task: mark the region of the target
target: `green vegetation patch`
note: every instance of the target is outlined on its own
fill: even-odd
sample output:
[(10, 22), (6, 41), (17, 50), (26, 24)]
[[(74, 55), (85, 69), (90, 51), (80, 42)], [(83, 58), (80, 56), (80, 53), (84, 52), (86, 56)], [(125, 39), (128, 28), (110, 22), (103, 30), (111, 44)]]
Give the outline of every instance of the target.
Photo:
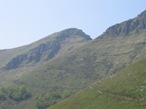
[(0, 100), (11, 99), (15, 101), (20, 101), (25, 100), (31, 97), (31, 93), (27, 87), (23, 85), (18, 85), (14, 84), (12, 85), (11, 85), (7, 87), (1, 88), (0, 93)]

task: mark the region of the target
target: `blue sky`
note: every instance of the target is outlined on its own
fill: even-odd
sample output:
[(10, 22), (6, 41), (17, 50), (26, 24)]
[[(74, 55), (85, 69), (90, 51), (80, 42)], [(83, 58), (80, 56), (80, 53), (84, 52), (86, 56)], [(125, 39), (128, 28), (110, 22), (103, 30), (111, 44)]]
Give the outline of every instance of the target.
[(146, 9), (146, 0), (0, 0), (0, 49), (12, 48), (28, 44), (32, 42), (42, 38), (52, 33), (60, 31), (69, 28), (77, 28), (82, 29), (85, 33), (89, 34), (92, 38), (94, 38), (98, 36), (104, 32), (108, 27), (121, 22), (127, 20), (136, 16)]

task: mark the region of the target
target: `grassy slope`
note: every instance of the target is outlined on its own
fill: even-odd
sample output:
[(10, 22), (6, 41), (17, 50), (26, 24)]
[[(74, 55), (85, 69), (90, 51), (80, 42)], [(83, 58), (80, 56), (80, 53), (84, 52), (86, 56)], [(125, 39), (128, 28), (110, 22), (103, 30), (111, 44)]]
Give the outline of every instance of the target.
[(77, 93), (71, 97), (47, 109), (145, 109), (146, 107), (146, 78), (146, 59), (143, 60), (127, 67), (116, 74), (100, 81), (85, 89)]

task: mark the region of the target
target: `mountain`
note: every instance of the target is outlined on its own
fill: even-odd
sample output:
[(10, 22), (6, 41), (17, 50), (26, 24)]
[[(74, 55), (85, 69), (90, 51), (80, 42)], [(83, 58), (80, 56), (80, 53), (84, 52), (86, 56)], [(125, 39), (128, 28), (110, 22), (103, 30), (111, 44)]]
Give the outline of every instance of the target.
[[(64, 47), (63, 43), (70, 43), (70, 46), (74, 46), (75, 44), (85, 42), (83, 41), (91, 40), (90, 36), (87, 35), (80, 30), (73, 28), (56, 33), (55, 33), (41, 40), (27, 46), (20, 48), (17, 51), (13, 50), (16, 52), (21, 50), (21, 53), (24, 53), (22, 54), (17, 54), (17, 56), (13, 57), (12, 58), (6, 65), (3, 69), (8, 70), (14, 69), (24, 65), (25, 67), (26, 65), (27, 64), (35, 64), (41, 61), (47, 61), (53, 58), (57, 54), (62, 50), (60, 49), (65, 49), (62, 47)], [(6, 51), (3, 52), (4, 55)], [(66, 49), (70, 49), (68, 48), (66, 47)], [(68, 42), (65, 42), (66, 41)]]
[(145, 109), (146, 107), (146, 79), (145, 81), (146, 75), (146, 69), (145, 67), (146, 63), (146, 59), (142, 59), (144, 60), (135, 63), (118, 72), (115, 74), (96, 82), (90, 86), (78, 92), (74, 95), (47, 109)]
[[(0, 53), (0, 59), (2, 63), (0, 63), (0, 86), (2, 89), (1, 93), (8, 92), (6, 91), (3, 92), (3, 88), (5, 91), (5, 86), (8, 86), (8, 90), (14, 90), (19, 89), (19, 87), (17, 88), (14, 84), (20, 85), (20, 88), (24, 85), (28, 87), (31, 92), (32, 93), (33, 93), (32, 97), (25, 102), (21, 102), (16, 105), (14, 105), (18, 102), (12, 99), (19, 95), (9, 95), (10, 92), (6, 93), (6, 98), (10, 97), (10, 101), (9, 99), (3, 101), (3, 95), (2, 97), (2, 101), (0, 101), (0, 107), (2, 107), (5, 109), (9, 109), (9, 108), (13, 109), (28, 108), (23, 106), (24, 105), (28, 106), (29, 105), (31, 109), (37, 108), (36, 107), (36, 103), (34, 103), (38, 100), (34, 100), (36, 96), (40, 96), (44, 93), (50, 92), (52, 94), (56, 93), (55, 96), (57, 96), (57, 94), (62, 94), (66, 91), (62, 89), (62, 82), (57, 82), (61, 78), (55, 79), (58, 75), (53, 72), (53, 76), (56, 76), (54, 80), (54, 78), (50, 72), (54, 70), (52, 69), (53, 70), (48, 69), (49, 63), (53, 62), (53, 60), (60, 58), (66, 53), (70, 52), (75, 49), (87, 43), (91, 40), (90, 36), (86, 34), (81, 30), (75, 28), (71, 28), (58, 32), (54, 33), (42, 39), (31, 44), (25, 46), (12, 49), (5, 50), (1, 50)], [(69, 94), (63, 96), (69, 96), (70, 92), (69, 93)], [(53, 84), (52, 85), (48, 87), (49, 84)], [(56, 92), (57, 88), (60, 89)], [(57, 72), (60, 73), (59, 69)], [(61, 86), (56, 85), (57, 83)], [(71, 89), (67, 90), (70, 91)], [(21, 98), (21, 95), (20, 97), (17, 98)], [(1, 95), (0, 98), (1, 100)]]
[(99, 36), (100, 38), (109, 37), (125, 36), (126, 36), (131, 32), (139, 33), (140, 32), (144, 30), (145, 28), (146, 30), (146, 10), (140, 14), (135, 18), (125, 21), (119, 24), (114, 25), (110, 27), (100, 36)]
[(5, 83), (4, 80), (9, 81), (16, 80), (24, 74), (29, 72), (41, 65), (53, 60), (55, 58), (59, 56), (62, 56), (64, 53), (69, 52), (75, 48), (80, 46), (86, 42), (92, 40), (89, 35), (87, 35), (81, 30), (75, 28), (71, 28), (58, 32), (54, 33), (40, 40), (28, 45), (12, 49), (5, 50), (1, 50), (0, 53), (0, 62), (1, 60), (0, 67), (0, 77), (1, 77), (3, 81), (2, 80), (1, 84)]
[[(3, 50), (0, 51), (0, 88), (1, 86), (0, 94), (2, 99), (7, 98), (5, 101), (0, 101), (0, 106), (6, 109), (29, 109), (27, 108), (36, 109), (44, 109), (66, 98), (80, 90), (86, 87), (103, 78), (115, 73), (120, 70), (133, 63), (144, 58), (146, 53), (146, 30), (144, 26), (142, 29), (142, 25), (145, 25), (145, 11), (139, 15), (135, 18), (130, 20), (131, 23), (127, 23), (130, 21), (129, 20), (118, 24), (118, 26), (112, 26), (108, 29), (101, 35), (94, 40), (93, 40), (81, 30), (74, 28), (67, 29), (50, 35), (42, 39), (31, 44), (16, 48), (13, 49)], [(123, 28), (130, 28), (125, 31), (124, 32)], [(139, 23), (132, 23), (133, 22), (141, 22)], [(132, 25), (136, 25), (133, 27)]]

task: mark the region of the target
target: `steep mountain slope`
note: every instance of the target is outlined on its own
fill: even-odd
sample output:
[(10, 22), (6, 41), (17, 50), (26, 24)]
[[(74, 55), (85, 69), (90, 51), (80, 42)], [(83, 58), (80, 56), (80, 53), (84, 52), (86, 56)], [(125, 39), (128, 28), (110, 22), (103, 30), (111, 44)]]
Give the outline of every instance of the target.
[(71, 97), (47, 109), (145, 109), (146, 107), (146, 67), (145, 69), (146, 63), (146, 59), (143, 60), (138, 62), (134, 64), (127, 67), (116, 74), (113, 75), (101, 80), (97, 82), (85, 89), (80, 91)]
[(144, 11), (135, 18), (131, 19), (127, 21), (125, 21), (119, 24), (114, 25), (108, 28), (100, 37), (100, 38), (104, 38), (107, 37), (105, 38), (109, 37), (107, 38), (111, 37), (124, 36), (125, 36), (129, 34), (130, 32), (134, 32), (138, 33), (143, 30), (146, 29), (146, 11)]
[(90, 36), (85, 34), (85, 33), (78, 29), (74, 28), (69, 28), (71, 29), (67, 29), (60, 32), (57, 32), (48, 36), (45, 38), (33, 43), (32, 44), (21, 47), (8, 50), (1, 50), (0, 55), (0, 62), (1, 60), (0, 67), (0, 76), (2, 79), (1, 85), (3, 81), (4, 83), (4, 79), (9, 80), (15, 80), (20, 77), (25, 73), (27, 73), (31, 71), (40, 65), (52, 60), (52, 59), (62, 55), (67, 52), (68, 52), (73, 49), (74, 49), (91, 40)]

